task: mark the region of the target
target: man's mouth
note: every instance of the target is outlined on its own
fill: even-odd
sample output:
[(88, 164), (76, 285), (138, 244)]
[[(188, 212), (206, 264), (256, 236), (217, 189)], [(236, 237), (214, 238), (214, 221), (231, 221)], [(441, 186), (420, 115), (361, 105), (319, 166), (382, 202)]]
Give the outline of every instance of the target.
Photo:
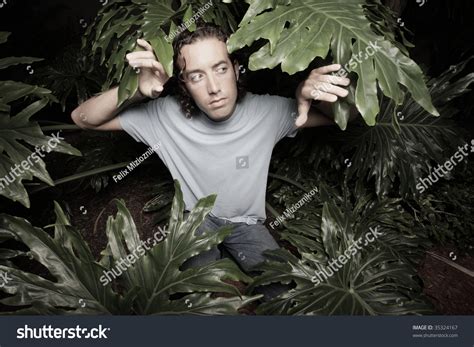
[(216, 99), (211, 101), (210, 104), (212, 106), (222, 106), (225, 102), (226, 98), (219, 98), (221, 99)]

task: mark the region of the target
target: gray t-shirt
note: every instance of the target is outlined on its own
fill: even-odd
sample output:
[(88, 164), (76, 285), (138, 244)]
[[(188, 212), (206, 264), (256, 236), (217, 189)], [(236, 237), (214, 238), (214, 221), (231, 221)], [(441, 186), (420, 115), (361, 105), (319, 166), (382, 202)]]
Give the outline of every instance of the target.
[(119, 120), (123, 129), (136, 140), (155, 148), (156, 152), (170, 171), (172, 177), (180, 182), (183, 193), (186, 209), (191, 210), (199, 199), (212, 194), (217, 194), (217, 198), (211, 214), (231, 221), (252, 224), (265, 220), (265, 199), (268, 171), (272, 151), (276, 143), (285, 136), (294, 137), (298, 130), (294, 124), (297, 113), (296, 100), (277, 96), (248, 94), (238, 103), (232, 116), (225, 121), (215, 122), (202, 113), (187, 119), (181, 110), (176, 98), (172, 96), (162, 97), (127, 109), (119, 114)]

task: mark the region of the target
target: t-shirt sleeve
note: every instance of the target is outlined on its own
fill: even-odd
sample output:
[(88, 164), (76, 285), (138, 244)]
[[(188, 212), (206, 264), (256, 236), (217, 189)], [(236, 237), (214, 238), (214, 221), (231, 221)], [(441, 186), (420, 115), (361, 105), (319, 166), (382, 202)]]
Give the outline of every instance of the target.
[(134, 106), (130, 107), (121, 112), (118, 116), (119, 121), (124, 131), (125, 131), (137, 141), (152, 146), (157, 143), (160, 139), (158, 119), (160, 113), (162, 113), (163, 98), (159, 98)]
[(294, 99), (277, 96), (273, 96), (271, 102), (273, 106), (274, 114), (274, 120), (276, 127), (277, 125), (275, 143), (276, 143), (285, 137), (295, 137), (298, 131), (298, 129), (295, 124), (298, 113), (296, 100)]

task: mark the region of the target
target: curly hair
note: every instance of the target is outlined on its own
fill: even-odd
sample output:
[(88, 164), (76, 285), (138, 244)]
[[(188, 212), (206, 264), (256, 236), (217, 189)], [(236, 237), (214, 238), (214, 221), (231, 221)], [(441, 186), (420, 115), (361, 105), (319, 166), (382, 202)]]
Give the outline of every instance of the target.
[[(182, 47), (193, 43), (201, 39), (208, 38), (216, 38), (220, 41), (227, 43), (228, 35), (221, 27), (208, 23), (202, 23), (197, 26), (196, 30), (192, 32), (186, 29), (175, 37), (173, 41), (173, 49), (174, 53), (173, 57), (174, 67), (173, 76), (179, 76), (185, 68), (180, 68), (178, 64), (178, 60)], [(177, 90), (177, 97), (181, 107), (181, 109), (187, 118), (191, 118), (193, 115), (197, 115), (200, 111), (194, 100), (188, 91), (182, 79), (176, 78), (178, 87)], [(245, 95), (246, 91), (238, 79), (237, 84), (238, 91), (237, 102), (239, 102)], [(232, 54), (228, 56), (233, 63), (236, 61), (236, 57)]]

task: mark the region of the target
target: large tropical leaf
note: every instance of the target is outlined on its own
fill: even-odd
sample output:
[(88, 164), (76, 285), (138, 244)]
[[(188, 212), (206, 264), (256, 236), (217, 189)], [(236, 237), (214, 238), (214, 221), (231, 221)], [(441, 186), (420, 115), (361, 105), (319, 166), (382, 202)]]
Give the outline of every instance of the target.
[[(40, 58), (28, 57), (7, 57), (5, 58), (0, 58), (0, 70), (3, 69), (7, 68), (14, 65), (24, 64), (28, 64), (39, 61), (40, 61), (44, 60)], [(9, 32), (0, 32), (0, 44), (5, 43), (8, 39), (11, 33)]]
[(403, 196), (416, 195), (417, 180), (428, 175), (431, 168), (443, 163), (456, 152), (458, 145), (462, 144), (462, 139), (459, 135), (460, 131), (451, 119), (459, 110), (453, 107), (452, 100), (470, 91), (469, 85), (474, 82), (474, 72), (459, 78), (469, 59), (453, 67), (438, 77), (430, 80), (428, 84), (434, 103), (442, 115), (437, 118), (432, 117), (422, 108), (412, 100), (407, 98), (402, 107), (398, 108), (386, 98), (380, 103), (383, 111), (379, 116), (379, 122), (373, 127), (361, 126), (351, 127), (348, 131), (348, 139), (346, 149), (346, 153), (354, 151), (351, 160), (352, 164), (349, 168), (348, 175), (358, 177), (360, 184), (374, 178), (377, 194), (387, 194), (399, 181), (399, 193)]
[[(80, 155), (79, 151), (61, 140), (54, 149), (47, 143), (53, 137), (45, 136), (38, 124), (30, 119), (34, 114), (38, 112), (51, 102), (56, 102), (56, 98), (52, 95), (50, 90), (36, 86), (14, 81), (0, 81), (0, 175), (2, 186), (0, 190), (0, 194), (14, 201), (18, 201), (26, 207), (30, 207), (29, 197), (22, 183), (23, 180), (30, 180), (35, 177), (52, 186), (53, 182), (47, 171), (42, 157), (46, 154), (43, 149), (41, 156), (37, 151), (34, 155), (32, 147), (44, 148), (50, 151), (60, 152), (72, 155)], [(26, 97), (38, 99), (11, 117), (11, 105), (19, 103)], [(34, 58), (14, 58), (4, 61), (3, 68), (18, 63), (34, 62)], [(0, 43), (5, 42), (9, 33), (0, 32)], [(7, 183), (6, 179), (6, 175), (10, 175)]]
[[(56, 313), (145, 314), (236, 314), (238, 308), (261, 297), (260, 295), (250, 297), (241, 295), (237, 288), (223, 281), (227, 279), (251, 282), (251, 278), (242, 273), (236, 264), (229, 259), (220, 260), (199, 268), (179, 270), (186, 260), (218, 244), (230, 233), (229, 229), (197, 236), (193, 234), (211, 210), (215, 200), (215, 194), (200, 200), (190, 214), (187, 220), (183, 221), (184, 202), (180, 188), (176, 181), (176, 193), (173, 203), (171, 217), (165, 239), (160, 235), (161, 240), (153, 239), (153, 244), (147, 243), (148, 248), (143, 248), (144, 241), (140, 240), (136, 227), (122, 200), (117, 202), (118, 212), (115, 218), (109, 217), (106, 228), (108, 243), (99, 262), (95, 261), (87, 245), (80, 234), (72, 227), (59, 205), (55, 204), (56, 218), (54, 238), (41, 229), (33, 227), (25, 219), (0, 214), (0, 271), (6, 272), (11, 279), (0, 289), (11, 295), (0, 302), (7, 305), (20, 307), (18, 314)], [(28, 255), (49, 271), (41, 276), (18, 268), (11, 261), (16, 257)], [(29, 249), (28, 253), (1, 247), (3, 242), (12, 239), (20, 241)], [(107, 273), (118, 272), (118, 264), (123, 264), (127, 258), (131, 265), (110, 283), (104, 283)], [(215, 297), (216, 293), (227, 293), (227, 297)], [(139, 246), (144, 254), (137, 253)], [(114, 290), (121, 287), (120, 293)]]
[[(95, 262), (89, 248), (79, 233), (72, 228), (67, 218), (58, 204), (55, 204), (56, 220), (54, 238), (41, 229), (34, 227), (24, 219), (0, 214), (0, 233), (19, 240), (29, 248), (28, 254), (31, 258), (43, 265), (55, 281), (48, 280), (43, 276), (22, 270), (16, 267), (0, 265), (0, 270), (7, 273), (11, 279), (1, 288), (5, 293), (13, 295), (0, 301), (3, 304), (37, 311), (44, 314), (44, 309), (55, 310), (59, 313), (75, 313), (80, 314), (89, 313), (126, 313), (122, 310), (129, 308), (131, 303), (127, 302), (110, 288), (102, 286), (98, 280), (103, 270), (101, 266)], [(37, 306), (40, 302), (44, 306)]]
[[(272, 161), (272, 171), (281, 176), (285, 176), (295, 181), (306, 180), (310, 177), (316, 182), (321, 179), (332, 182), (335, 176), (345, 175), (350, 179), (355, 178), (359, 186), (373, 186), (379, 196), (394, 193), (406, 198), (418, 195), (416, 187), (420, 179), (429, 175), (430, 167), (435, 168), (446, 161), (458, 150), (457, 145), (467, 145), (463, 140), (463, 130), (457, 126), (453, 119), (465, 114), (459, 110), (460, 97), (468, 93), (474, 78), (474, 73), (465, 74), (465, 67), (470, 59), (454, 66), (439, 76), (429, 80), (428, 84), (434, 103), (441, 113), (441, 117), (432, 117), (414, 101), (408, 98), (401, 107), (397, 108), (389, 99), (383, 97), (378, 123), (371, 128), (362, 122), (354, 122), (345, 132), (335, 127), (307, 129), (294, 140), (295, 145), (277, 148)], [(460, 172), (462, 165), (458, 166), (452, 173)], [(451, 173), (444, 178), (451, 179)], [(271, 188), (275, 185), (273, 180)]]
[[(395, 42), (391, 27), (379, 18), (387, 17), (386, 11), (382, 10), (379, 1), (353, 0), (348, 1), (338, 0), (247, 0), (250, 6), (246, 14), (239, 25), (239, 29), (233, 34), (228, 43), (230, 51), (234, 51), (261, 39), (269, 40), (259, 50), (250, 56), (249, 69), (256, 70), (275, 67), (280, 64), (283, 71), (292, 74), (306, 69), (316, 57), (326, 58), (330, 51), (335, 62), (346, 67), (346, 71), (357, 73), (357, 86), (355, 90), (355, 103), (367, 125), (374, 125), (379, 112), (378, 89), (397, 104), (401, 103), (406, 92), (427, 111), (434, 115), (439, 115), (431, 102), (430, 96), (424, 82), (422, 72), (416, 63), (409, 58), (405, 49)], [(349, 116), (349, 105), (345, 102), (335, 104), (335, 122), (345, 130)], [(369, 3), (372, 7), (371, 11), (365, 8)], [(375, 16), (378, 10), (379, 17)]]
[[(399, 211), (397, 200), (377, 202), (369, 195), (359, 192), (355, 194), (358, 198), (354, 204), (350, 204), (351, 196), (347, 192), (342, 196), (322, 184), (320, 188), (321, 194), (316, 201), (307, 203), (307, 208), (317, 209), (322, 201), (322, 207), (319, 220), (306, 218), (287, 221), (281, 237), (297, 248), (297, 256), (283, 249), (267, 253), (280, 261), (267, 261), (258, 268), (265, 272), (256, 278), (249, 289), (272, 282), (295, 283), (294, 288), (269, 302), (259, 306), (257, 312), (267, 314), (320, 315), (344, 314), (351, 315), (396, 315), (429, 313), (430, 309), (421, 296), (421, 290), (412, 261), (420, 256), (419, 248), (421, 241), (418, 235), (411, 234), (409, 216)], [(337, 258), (343, 265), (331, 275), (329, 268)], [(376, 231), (378, 235), (372, 242), (364, 237), (371, 229)], [(353, 252), (355, 240), (363, 240), (357, 252)], [(316, 274), (323, 269), (330, 274), (326, 277)], [(347, 259), (344, 264), (341, 258)]]
[[(179, 183), (175, 180), (175, 196), (173, 201), (168, 233), (164, 241), (156, 244), (146, 256), (140, 258), (119, 280), (120, 284), (127, 290), (139, 289), (135, 305), (136, 312), (140, 314), (159, 314), (178, 313), (201, 314), (231, 314), (236, 313), (236, 309), (259, 297), (240, 297), (240, 293), (233, 285), (223, 282), (222, 279), (241, 280), (251, 283), (251, 278), (242, 273), (236, 264), (229, 259), (223, 259), (199, 268), (180, 269), (186, 260), (220, 243), (230, 233), (230, 229), (223, 229), (215, 233), (205, 233), (199, 236), (194, 234), (212, 208), (216, 197), (213, 195), (199, 200), (187, 219), (183, 220), (184, 203)], [(110, 240), (106, 254), (111, 256), (110, 267), (141, 245), (133, 220), (121, 202), (118, 203), (119, 213), (116, 219), (109, 218), (107, 225), (107, 235)], [(231, 298), (214, 298), (208, 294), (218, 292), (232, 294)], [(180, 299), (172, 300), (171, 296), (179, 293), (187, 295)]]
[[(34, 149), (24, 144), (26, 143), (41, 151), (43, 157), (52, 151), (73, 155), (82, 155), (79, 151), (65, 142), (61, 140), (54, 149), (47, 144), (52, 137), (44, 135), (38, 124), (34, 121), (30, 121), (30, 117), (39, 110), (47, 105), (48, 99), (42, 99), (33, 103), (17, 114), (13, 117), (3, 116), (0, 119), (0, 177), (5, 177), (10, 174), (10, 180), (13, 174), (15, 178), (12, 183), (2, 182), (5, 187), (0, 190), (0, 194), (14, 201), (20, 201), (25, 207), (30, 207), (29, 197), (22, 183), (23, 180), (30, 180), (35, 177), (48, 184), (53, 186), (53, 182), (40, 155), (36, 153)], [(28, 169), (22, 170), (23, 172), (16, 170), (16, 175), (12, 172), (15, 166), (19, 167), (22, 162), (28, 162), (29, 157), (32, 165), (28, 165)], [(11, 83), (8, 88), (12, 88), (19, 83)], [(38, 87), (31, 86), (31, 90)], [(0, 82), (5, 87), (5, 83)], [(40, 150), (43, 146), (44, 150)]]

